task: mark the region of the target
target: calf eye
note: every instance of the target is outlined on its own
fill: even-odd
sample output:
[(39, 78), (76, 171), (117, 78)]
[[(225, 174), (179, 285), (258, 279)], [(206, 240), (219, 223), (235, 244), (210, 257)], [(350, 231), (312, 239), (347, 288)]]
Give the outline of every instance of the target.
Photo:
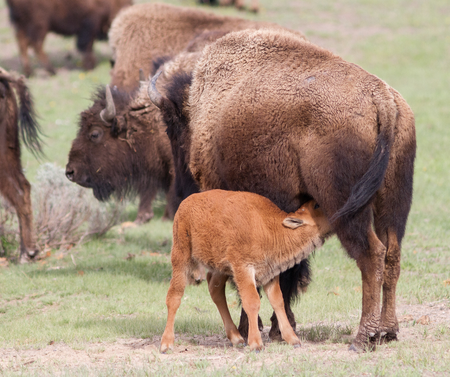
[(318, 203), (316, 203), (314, 207), (314, 210), (318, 209), (320, 207)]

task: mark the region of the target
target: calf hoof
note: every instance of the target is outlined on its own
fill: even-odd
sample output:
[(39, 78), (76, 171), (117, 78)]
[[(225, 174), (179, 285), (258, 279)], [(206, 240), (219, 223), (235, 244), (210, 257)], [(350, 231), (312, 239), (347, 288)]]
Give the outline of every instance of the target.
[(168, 352), (173, 350), (173, 345), (168, 344), (164, 344), (162, 343), (160, 347), (160, 353), (165, 354)]
[(238, 346), (242, 346), (245, 345), (245, 340), (239, 335), (235, 336), (231, 336), (230, 341), (234, 347)]
[(260, 343), (253, 343), (249, 345), (249, 347), (251, 351), (256, 351), (254, 352), (258, 353), (264, 349), (264, 346), (262, 342)]

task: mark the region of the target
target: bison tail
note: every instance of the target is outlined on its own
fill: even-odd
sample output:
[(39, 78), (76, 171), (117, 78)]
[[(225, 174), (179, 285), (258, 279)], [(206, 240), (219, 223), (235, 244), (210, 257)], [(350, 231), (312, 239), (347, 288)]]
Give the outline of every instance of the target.
[(36, 120), (36, 115), (33, 106), (33, 100), (24, 81), (24, 77), (21, 77), (15, 81), (20, 103), (19, 112), (19, 122), (22, 140), (26, 147), (32, 152), (35, 157), (39, 158), (43, 156), (41, 136), (42, 132), (39, 125)]
[(388, 97), (382, 98), (378, 93), (374, 95), (373, 99), (378, 111), (378, 119), (379, 133), (377, 137), (375, 150), (371, 158), (368, 169), (358, 182), (353, 187), (349, 197), (343, 207), (336, 212), (331, 219), (331, 223), (340, 218), (350, 218), (354, 216), (366, 207), (381, 186), (385, 176), (389, 161), (391, 147), (393, 143), (393, 133), (397, 119), (397, 109), (393, 98), (388, 90), (383, 93), (388, 93)]

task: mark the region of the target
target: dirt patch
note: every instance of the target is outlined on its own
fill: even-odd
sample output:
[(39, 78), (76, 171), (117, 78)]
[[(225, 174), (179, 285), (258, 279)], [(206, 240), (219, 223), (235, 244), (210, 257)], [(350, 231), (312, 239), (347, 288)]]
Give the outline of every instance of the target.
[[(305, 360), (319, 360), (323, 364), (330, 363), (330, 367), (336, 359), (350, 362), (364, 356), (348, 351), (348, 346), (351, 336), (343, 336), (336, 344), (329, 341), (314, 342), (303, 340), (301, 348), (297, 349), (285, 345), (270, 343), (268, 336), (269, 327), (265, 327), (262, 336), (267, 349), (259, 354), (249, 352), (248, 347), (233, 348), (224, 334), (208, 336), (177, 334), (175, 347), (172, 353), (166, 354), (159, 354), (160, 335), (149, 339), (120, 339), (114, 342), (83, 343), (72, 345), (51, 342), (46, 347), (25, 349), (17, 348), (0, 348), (0, 371), (25, 371), (34, 372), (51, 370), (53, 374), (63, 374), (68, 370), (76, 370), (83, 368), (91, 372), (101, 370), (122, 370), (159, 364), (204, 366), (209, 370), (238, 367), (252, 360), (252, 368), (258, 368), (262, 365), (276, 365), (290, 356), (295, 360), (299, 357)], [(441, 300), (436, 302), (419, 305), (399, 305), (397, 312), (401, 328), (399, 341), (406, 344), (436, 342), (441, 341), (439, 333), (447, 337), (450, 332), (450, 304), (448, 300)], [(379, 358), (387, 357), (395, 351), (390, 347), (380, 346), (374, 357)], [(419, 319), (427, 316), (429, 320), (421, 326)], [(317, 326), (317, 324), (301, 325), (305, 328)]]

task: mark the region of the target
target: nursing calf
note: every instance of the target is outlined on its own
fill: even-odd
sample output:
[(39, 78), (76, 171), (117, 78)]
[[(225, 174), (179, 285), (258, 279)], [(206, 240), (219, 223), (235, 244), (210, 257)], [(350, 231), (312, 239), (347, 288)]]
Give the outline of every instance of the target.
[(304, 259), (316, 248), (322, 246), (324, 239), (332, 230), (326, 217), (315, 201), (309, 201), (293, 213), (287, 213), (281, 210), (268, 199), (254, 193), (217, 190), (212, 190), (192, 195), (182, 202), (175, 216), (173, 231), (173, 246), (171, 255), (173, 274), (166, 300), (168, 311), (168, 319), (161, 343), (161, 352), (165, 352), (174, 346), (174, 318), (181, 301), (190, 271), (195, 270), (200, 266), (204, 266), (210, 270), (207, 280), (210, 294), (220, 313), (224, 324), (228, 339), (235, 345), (245, 342), (232, 320), (227, 306), (225, 294), (225, 284), (229, 277), (233, 278), (242, 300), (242, 304), (249, 320), (248, 344), (252, 350), (258, 350), (264, 347), (258, 327), (259, 296), (256, 287), (263, 287), (276, 314), (283, 339), (291, 345), (301, 344), (287, 318), (279, 282), (279, 275)]

